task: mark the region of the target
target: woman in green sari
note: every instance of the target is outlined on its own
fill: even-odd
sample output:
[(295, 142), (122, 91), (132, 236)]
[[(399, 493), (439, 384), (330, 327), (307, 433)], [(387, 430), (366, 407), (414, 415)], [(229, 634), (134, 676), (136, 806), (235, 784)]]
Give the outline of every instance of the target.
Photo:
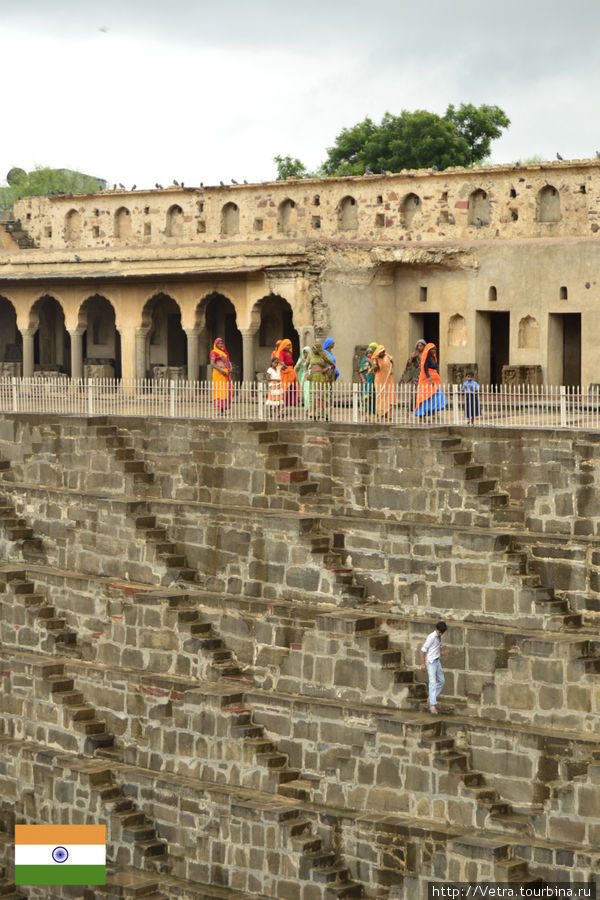
[(359, 368), (359, 376), (361, 383), (361, 404), (363, 409), (368, 414), (374, 413), (375, 409), (374, 380), (374, 373), (371, 360), (372, 354), (378, 345), (377, 342), (371, 342), (367, 347), (361, 361)]
[(310, 381), (308, 377), (309, 360), (311, 353), (311, 347), (305, 346), (302, 350), (299, 358), (294, 368), (298, 378), (299, 388), (299, 392), (304, 404), (305, 409), (309, 409), (309, 397)]
[(309, 391), (310, 403), (309, 413), (315, 420), (329, 420), (331, 404), (331, 387), (335, 380), (335, 365), (323, 348), (321, 342), (317, 341), (313, 346), (309, 355), (308, 374), (310, 385)]

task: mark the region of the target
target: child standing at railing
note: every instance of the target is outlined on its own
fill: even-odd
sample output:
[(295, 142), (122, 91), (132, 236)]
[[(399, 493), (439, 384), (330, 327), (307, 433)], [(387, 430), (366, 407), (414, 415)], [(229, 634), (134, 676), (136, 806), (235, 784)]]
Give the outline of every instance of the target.
[(281, 376), (281, 361), (276, 357), (271, 360), (271, 365), (267, 370), (266, 374), (269, 382), (269, 387), (268, 398), (265, 404), (271, 417), (275, 418), (279, 417), (284, 404), (284, 394)]
[(464, 401), (465, 417), (470, 425), (473, 425), (475, 417), (479, 417), (479, 400), (478, 395), (479, 387), (478, 383), (474, 380), (474, 371), (466, 371), (466, 378), (461, 387), (461, 391), (465, 394)]

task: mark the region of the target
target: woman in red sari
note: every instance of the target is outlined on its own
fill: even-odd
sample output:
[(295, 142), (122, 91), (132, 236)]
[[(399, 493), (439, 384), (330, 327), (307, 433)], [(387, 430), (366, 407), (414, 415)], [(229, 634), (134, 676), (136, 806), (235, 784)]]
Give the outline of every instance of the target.
[(440, 387), (439, 367), (435, 344), (429, 342), (424, 348), (421, 355), (420, 373), (417, 390), (415, 416), (424, 416), (433, 415), (447, 406), (447, 401)]
[(290, 339), (284, 339), (278, 342), (277, 357), (281, 363), (281, 380), (284, 393), (284, 405), (287, 407), (296, 405), (298, 401), (298, 378), (294, 366), (294, 362), (292, 354), (292, 344)]
[(232, 390), (232, 379), (231, 375), (232, 367), (230, 359), (224, 343), (221, 338), (216, 338), (210, 356), (210, 365), (212, 369), (213, 408), (223, 413), (229, 408), (231, 402)]

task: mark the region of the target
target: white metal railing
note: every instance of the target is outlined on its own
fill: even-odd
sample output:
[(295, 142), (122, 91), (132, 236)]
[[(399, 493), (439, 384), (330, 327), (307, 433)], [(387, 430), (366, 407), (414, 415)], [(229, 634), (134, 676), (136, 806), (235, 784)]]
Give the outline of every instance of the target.
[[(421, 428), (433, 425), (467, 425), (465, 395), (458, 385), (441, 385), (446, 405), (431, 415), (415, 416), (417, 389), (412, 385), (395, 385), (393, 394), (363, 393), (360, 384), (338, 383), (332, 386), (312, 385), (306, 406), (301, 393), (295, 405), (278, 405), (270, 394), (268, 383), (235, 383), (230, 393), (214, 394), (212, 382), (98, 379), (70, 379), (65, 376), (23, 378), (0, 377), (0, 413), (38, 413), (95, 417), (116, 416), (257, 421), (330, 421), (340, 423), (386, 423)], [(478, 409), (473, 410), (473, 426), (557, 428), (600, 430), (600, 390), (577, 387), (520, 385), (516, 386), (481, 386), (477, 394)]]

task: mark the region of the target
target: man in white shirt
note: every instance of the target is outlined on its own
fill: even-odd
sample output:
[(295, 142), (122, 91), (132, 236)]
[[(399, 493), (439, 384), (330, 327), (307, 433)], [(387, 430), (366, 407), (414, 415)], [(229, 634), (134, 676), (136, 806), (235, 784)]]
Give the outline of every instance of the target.
[(437, 700), (444, 686), (445, 681), (440, 658), (442, 654), (441, 645), (442, 636), (447, 630), (446, 624), (441, 621), (436, 624), (434, 631), (429, 634), (421, 650), (422, 654), (422, 660), (421, 667), (423, 671), (427, 671), (429, 680), (429, 709), (432, 714), (438, 714), (437, 705)]

